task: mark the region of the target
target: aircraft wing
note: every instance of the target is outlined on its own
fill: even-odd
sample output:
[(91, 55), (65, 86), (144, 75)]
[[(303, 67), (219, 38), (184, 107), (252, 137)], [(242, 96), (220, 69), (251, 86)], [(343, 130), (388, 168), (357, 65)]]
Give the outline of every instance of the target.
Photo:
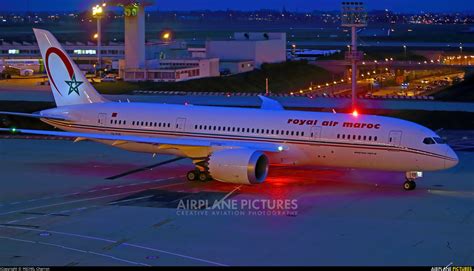
[(20, 116), (24, 117), (37, 118), (41, 119), (42, 118), (46, 119), (61, 120), (69, 120), (61, 116), (56, 116), (44, 115), (33, 113), (28, 113), (10, 112), (0, 111), (0, 115), (5, 115)]
[(160, 145), (195, 147), (239, 147), (252, 149), (269, 152), (280, 152), (286, 150), (288, 147), (278, 144), (254, 142), (246, 142), (227, 140), (211, 140), (203, 139), (181, 138), (162, 137), (158, 138), (152, 137), (147, 137), (128, 135), (117, 135), (101, 134), (72, 132), (56, 131), (36, 130), (20, 129), (12, 128), (10, 129), (6, 128), (0, 128), (0, 131), (15, 133), (42, 135), (66, 137), (85, 139), (107, 140), (121, 142), (129, 142), (144, 143)]

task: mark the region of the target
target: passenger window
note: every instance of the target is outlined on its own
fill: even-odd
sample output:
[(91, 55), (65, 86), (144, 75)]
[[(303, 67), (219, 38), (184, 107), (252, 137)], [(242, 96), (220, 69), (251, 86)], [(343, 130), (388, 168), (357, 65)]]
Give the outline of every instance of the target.
[(369, 136), (369, 141), (373, 140), (372, 139), (372, 136)]
[(363, 140), (366, 141), (367, 140), (367, 136), (363, 136)]
[(378, 141), (376, 140), (378, 139), (376, 135), (374, 138), (374, 141)]
[(436, 144), (435, 140), (432, 138), (428, 137), (424, 139), (423, 142), (423, 143), (428, 145), (435, 144)]
[(360, 141), (362, 137), (360, 136), (362, 135), (358, 135), (358, 140)]
[(345, 139), (345, 135), (343, 133), (342, 138), (343, 139)]
[(301, 132), (301, 136), (304, 136), (304, 132)]

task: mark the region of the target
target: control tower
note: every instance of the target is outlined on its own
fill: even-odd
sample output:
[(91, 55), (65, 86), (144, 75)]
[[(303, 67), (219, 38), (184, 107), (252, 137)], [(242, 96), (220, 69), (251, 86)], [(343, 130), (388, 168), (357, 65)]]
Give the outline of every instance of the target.
[(125, 69), (137, 69), (145, 67), (145, 7), (153, 4), (153, 1), (147, 0), (113, 0), (108, 2), (110, 4), (119, 6), (123, 8), (124, 21), (125, 27), (124, 35), (125, 45)]

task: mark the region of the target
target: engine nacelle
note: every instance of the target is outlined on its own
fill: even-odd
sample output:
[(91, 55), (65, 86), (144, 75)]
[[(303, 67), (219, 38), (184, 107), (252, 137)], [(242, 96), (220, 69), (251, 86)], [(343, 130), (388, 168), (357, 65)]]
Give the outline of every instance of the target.
[(269, 161), (266, 155), (262, 152), (248, 149), (230, 149), (228, 150), (217, 151), (211, 154), (208, 162), (209, 172), (214, 179), (222, 182), (244, 184), (258, 184), (264, 182), (268, 174)]

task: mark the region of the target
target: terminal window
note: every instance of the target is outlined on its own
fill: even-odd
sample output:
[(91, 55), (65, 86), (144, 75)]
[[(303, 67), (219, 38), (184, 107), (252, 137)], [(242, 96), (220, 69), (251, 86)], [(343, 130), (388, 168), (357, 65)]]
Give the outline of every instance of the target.
[(96, 54), (96, 50), (89, 49), (85, 50), (81, 49), (76, 49), (75, 51), (74, 49), (74, 54), (85, 55), (92, 55)]

